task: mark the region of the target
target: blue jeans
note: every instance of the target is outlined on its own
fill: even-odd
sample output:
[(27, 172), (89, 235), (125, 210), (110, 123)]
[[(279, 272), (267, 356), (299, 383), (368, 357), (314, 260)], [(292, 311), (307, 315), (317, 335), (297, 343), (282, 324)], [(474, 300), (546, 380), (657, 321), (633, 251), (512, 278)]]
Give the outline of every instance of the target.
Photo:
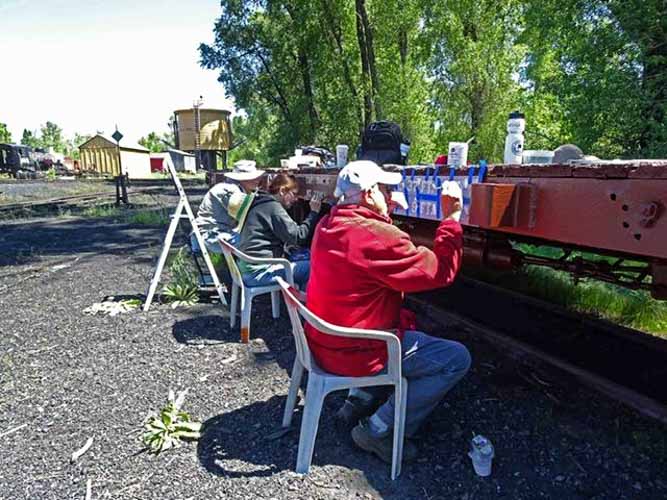
[[(243, 274), (243, 280), (246, 286), (252, 287), (267, 286), (274, 284), (276, 277), (280, 277), (286, 279), (284, 267), (278, 263), (254, 272)], [(310, 270), (310, 260), (300, 260), (302, 261), (291, 262), (292, 271), (295, 285), (303, 290), (309, 278)]]
[[(237, 245), (240, 239), (239, 233), (226, 233), (215, 230), (211, 230), (209, 231), (202, 231), (202, 237), (208, 251), (217, 254), (222, 254), (222, 249), (219, 240), (221, 236), (235, 246)], [(194, 233), (191, 233), (190, 237), (191, 247), (195, 252), (201, 252), (200, 248)]]
[[(405, 432), (406, 436), (412, 436), (427, 417), (443, 398), (448, 391), (467, 373), (471, 363), (471, 357), (466, 347), (457, 342), (433, 337), (418, 331), (406, 331), (401, 343), (402, 353), (402, 374), (408, 381)], [(376, 414), (391, 430), (394, 420), (394, 397), (393, 395), (377, 410)]]

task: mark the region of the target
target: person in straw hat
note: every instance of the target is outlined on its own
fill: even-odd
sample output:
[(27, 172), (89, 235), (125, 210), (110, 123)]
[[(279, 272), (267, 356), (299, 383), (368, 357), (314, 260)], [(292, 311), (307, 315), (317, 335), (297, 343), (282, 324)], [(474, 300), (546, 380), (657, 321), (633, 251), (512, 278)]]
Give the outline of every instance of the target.
[(198, 209), (196, 221), (208, 250), (214, 253), (221, 254), (221, 247), (217, 240), (221, 237), (233, 244), (238, 242), (239, 234), (237, 220), (229, 211), (229, 203), (233, 194), (251, 194), (257, 190), (262, 176), (265, 172), (256, 168), (256, 162), (249, 160), (240, 160), (233, 164), (233, 170), (224, 174), (226, 180), (213, 186), (206, 194)]

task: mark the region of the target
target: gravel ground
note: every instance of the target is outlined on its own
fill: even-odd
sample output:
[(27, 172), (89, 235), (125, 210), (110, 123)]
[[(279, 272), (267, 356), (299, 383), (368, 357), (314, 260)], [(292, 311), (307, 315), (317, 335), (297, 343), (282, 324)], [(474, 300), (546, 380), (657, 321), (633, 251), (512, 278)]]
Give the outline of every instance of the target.
[[(419, 436), (420, 459), (405, 466), (401, 477), (393, 483), (389, 478), (390, 467), (355, 449), (348, 435), (338, 430), (331, 416), (342, 401), (341, 393), (327, 397), (310, 475), (303, 477), (293, 474), (302, 406), (298, 410), (290, 432), (278, 433), (294, 351), (285, 312), (277, 322), (270, 317), (270, 302), (259, 297), (254, 311), (250, 346), (238, 344), (238, 329), (230, 330), (224, 308), (204, 299), (198, 306), (175, 310), (157, 303), (148, 313), (138, 312), (113, 317), (85, 315), (82, 310), (108, 296), (137, 295), (145, 292), (165, 229), (118, 224), (108, 220), (62, 219), (0, 225), (0, 409), (0, 499), (84, 499), (87, 481), (92, 480), (92, 498), (181, 499), (319, 498), (472, 499), (488, 498), (659, 499), (667, 497), (667, 442), (665, 427), (562, 379), (517, 365), (472, 332), (423, 323), (423, 328), (465, 342), (473, 354), (474, 368), (437, 409)], [(202, 439), (156, 456), (144, 452), (138, 439), (145, 414), (162, 406), (169, 389), (190, 388), (184, 408), (205, 425)], [(493, 475), (485, 479), (476, 477), (466, 453), (473, 431), (490, 437), (496, 448)], [(69, 457), (93, 436), (91, 449), (73, 464)], [(2, 434), (26, 424), (11, 434)]]
[(115, 187), (112, 183), (97, 181), (62, 180), (52, 181), (45, 181), (38, 181), (25, 182), (15, 181), (7, 181), (0, 183), (0, 205), (21, 202), (28, 202), (43, 201), (48, 199), (86, 194), (91, 193), (115, 193)]

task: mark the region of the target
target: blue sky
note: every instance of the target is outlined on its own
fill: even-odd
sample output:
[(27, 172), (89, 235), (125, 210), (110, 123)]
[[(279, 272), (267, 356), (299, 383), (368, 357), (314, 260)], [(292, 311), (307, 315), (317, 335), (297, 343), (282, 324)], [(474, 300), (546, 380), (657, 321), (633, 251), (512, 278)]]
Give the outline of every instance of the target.
[(68, 137), (75, 133), (113, 132), (115, 123), (128, 139), (135, 140), (151, 131), (166, 131), (168, 119), (173, 110), (191, 106), (194, 99), (202, 94), (205, 107), (232, 109), (233, 104), (225, 98), (223, 86), (217, 82), (217, 72), (199, 68), (198, 44), (211, 42), (213, 25), (220, 12), (218, 0), (0, 0), (0, 122), (7, 123), (15, 142), (19, 141), (24, 128), (35, 130), (48, 120), (60, 125)]

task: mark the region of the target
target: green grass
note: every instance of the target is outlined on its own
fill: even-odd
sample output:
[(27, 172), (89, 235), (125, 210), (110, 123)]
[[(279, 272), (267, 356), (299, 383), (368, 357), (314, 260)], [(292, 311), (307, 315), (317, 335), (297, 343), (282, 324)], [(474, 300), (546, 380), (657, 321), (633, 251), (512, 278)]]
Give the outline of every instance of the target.
[(117, 216), (122, 213), (122, 209), (114, 205), (96, 205), (84, 209), (81, 213), (81, 216), (94, 218), (101, 217), (108, 217)]
[[(613, 322), (662, 337), (667, 338), (667, 302), (653, 299), (647, 291), (632, 290), (619, 286), (591, 279), (582, 279), (576, 280), (566, 272), (540, 266), (529, 265), (515, 272), (497, 273), (484, 270), (467, 271), (471, 276), (562, 306), (570, 310), (591, 314)], [(516, 245), (524, 252), (551, 258), (559, 258), (562, 254), (562, 250), (549, 247), (536, 247), (529, 245)], [(581, 252), (573, 253), (570, 259), (579, 256), (592, 260), (606, 260), (613, 262), (618, 259)]]
[(134, 224), (152, 226), (158, 226), (167, 225), (170, 221), (168, 212), (164, 209), (158, 209), (160, 210), (140, 211), (132, 214), (128, 214), (126, 221), (129, 223)]

